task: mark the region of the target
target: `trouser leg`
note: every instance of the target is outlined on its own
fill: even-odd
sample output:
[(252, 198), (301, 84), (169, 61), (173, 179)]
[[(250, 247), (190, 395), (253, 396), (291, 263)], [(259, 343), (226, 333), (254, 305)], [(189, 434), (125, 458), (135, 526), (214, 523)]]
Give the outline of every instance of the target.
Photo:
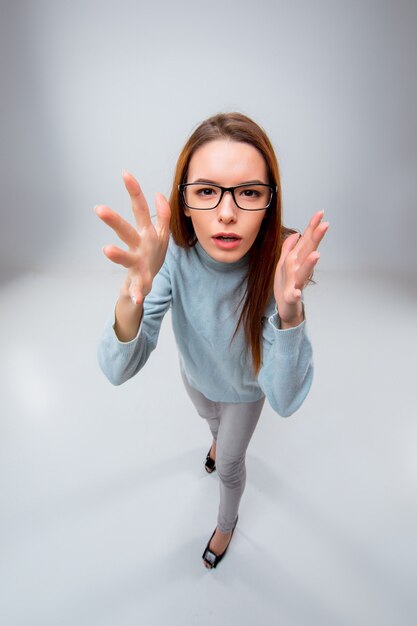
[(220, 410), (220, 404), (207, 399), (203, 394), (192, 387), (188, 382), (182, 370), (181, 373), (186, 390), (199, 415), (207, 421), (214, 440), (217, 441), (219, 426), (220, 422), (219, 418)]
[(217, 439), (216, 456), (216, 467), (219, 478), (220, 500), (218, 515), (218, 528), (223, 532), (228, 532), (233, 528), (237, 518), (239, 505), (246, 483), (246, 473), (245, 458), (248, 445), (258, 422), (265, 399), (263, 398), (255, 402), (247, 403), (220, 403), (220, 421)]
[(210, 401), (202, 394), (190, 386), (183, 373), (182, 374), (185, 387), (199, 415), (206, 419), (216, 444), (216, 467), (219, 478), (220, 500), (218, 515), (218, 527), (223, 532), (229, 532), (234, 526), (237, 516), (240, 502), (246, 483), (246, 476), (245, 457), (247, 448), (257, 424), (261, 413), (265, 398), (249, 403), (224, 403)]

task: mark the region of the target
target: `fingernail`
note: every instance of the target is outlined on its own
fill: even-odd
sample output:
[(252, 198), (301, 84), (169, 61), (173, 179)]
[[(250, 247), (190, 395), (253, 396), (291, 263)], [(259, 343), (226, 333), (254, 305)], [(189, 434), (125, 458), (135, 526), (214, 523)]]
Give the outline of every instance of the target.
[(131, 298), (133, 304), (136, 305), (136, 299), (133, 295)]

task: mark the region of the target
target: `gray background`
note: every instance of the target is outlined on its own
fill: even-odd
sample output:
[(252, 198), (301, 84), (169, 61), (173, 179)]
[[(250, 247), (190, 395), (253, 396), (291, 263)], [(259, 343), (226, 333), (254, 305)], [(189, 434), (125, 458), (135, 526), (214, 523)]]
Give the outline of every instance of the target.
[[(6, 1), (0, 4), (1, 129), (0, 328), (0, 622), (6, 626), (132, 626), (137, 624), (335, 626), (414, 626), (417, 622), (417, 434), (414, 397), (417, 343), (416, 168), (417, 163), (416, 100), (417, 4), (411, 1), (311, 2), (94, 2)], [(104, 257), (100, 247), (118, 240), (93, 213), (93, 205), (104, 202), (130, 219), (131, 213), (120, 170), (129, 168), (139, 179), (151, 205), (157, 190), (169, 194), (176, 157), (193, 128), (210, 114), (237, 109), (255, 118), (268, 132), (276, 148), (282, 174), (285, 224), (302, 230), (313, 212), (323, 208), (330, 223), (315, 276), (318, 284), (305, 290), (308, 327), (314, 348), (315, 381), (304, 404), (291, 419), (282, 420), (266, 405), (247, 454), (248, 480), (230, 552), (215, 572), (205, 571), (200, 557), (215, 525), (218, 497), (217, 476), (205, 474), (202, 464), (210, 444), (208, 428), (196, 414), (181, 384), (175, 343), (169, 321), (162, 326), (158, 348), (140, 375), (118, 388), (110, 385), (97, 366), (96, 349), (106, 317), (111, 314), (125, 272)]]
[(215, 0), (208, 4), (193, 1), (157, 2), (20, 1), (1, 2), (2, 123), (1, 214), (2, 222), (0, 248), (2, 272), (15, 272), (20, 267), (45, 267), (61, 263), (81, 267), (106, 267), (100, 247), (113, 239), (91, 210), (95, 204), (104, 203), (130, 217), (130, 210), (120, 171), (127, 168), (139, 178), (151, 205), (156, 192), (169, 193), (175, 160), (188, 135), (201, 119), (219, 111), (239, 110), (253, 117), (269, 132), (281, 164), (286, 224), (302, 230), (313, 211), (324, 209), (333, 229), (325, 244), (322, 267), (340, 269), (417, 270), (417, 255), (414, 237), (416, 227), (417, 111), (417, 6), (414, 1), (308, 2), (235, 2)]

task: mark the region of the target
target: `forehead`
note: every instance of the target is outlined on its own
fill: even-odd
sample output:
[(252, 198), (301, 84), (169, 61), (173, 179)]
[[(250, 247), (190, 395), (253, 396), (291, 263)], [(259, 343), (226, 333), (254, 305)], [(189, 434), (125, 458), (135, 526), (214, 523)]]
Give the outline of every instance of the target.
[(191, 158), (188, 170), (187, 180), (192, 183), (192, 179), (202, 178), (231, 185), (249, 180), (256, 179), (267, 181), (267, 166), (262, 154), (253, 146), (247, 143), (224, 139), (211, 141), (198, 148)]

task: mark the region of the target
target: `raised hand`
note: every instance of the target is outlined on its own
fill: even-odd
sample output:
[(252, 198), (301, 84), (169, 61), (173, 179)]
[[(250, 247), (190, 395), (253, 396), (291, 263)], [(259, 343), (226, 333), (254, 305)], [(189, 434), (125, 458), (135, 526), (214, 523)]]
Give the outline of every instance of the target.
[(147, 202), (136, 179), (128, 172), (123, 172), (124, 183), (131, 199), (136, 228), (108, 207), (103, 205), (95, 206), (95, 211), (99, 218), (114, 230), (120, 239), (129, 247), (127, 251), (113, 245), (104, 246), (103, 252), (112, 261), (123, 266), (128, 269), (125, 286), (133, 302), (140, 306), (152, 287), (152, 281), (164, 262), (169, 239), (169, 232), (170, 208), (166, 198), (161, 194), (157, 194), (155, 201), (157, 216), (157, 221), (155, 225), (152, 223)]
[(302, 236), (297, 233), (293, 234), (286, 239), (283, 244), (279, 261), (277, 265), (274, 282), (274, 293), (280, 319), (285, 324), (292, 325), (300, 322), (302, 318), (301, 294), (321, 255), (317, 249), (329, 227), (329, 222), (321, 222), (325, 211), (320, 211), (314, 214)]

